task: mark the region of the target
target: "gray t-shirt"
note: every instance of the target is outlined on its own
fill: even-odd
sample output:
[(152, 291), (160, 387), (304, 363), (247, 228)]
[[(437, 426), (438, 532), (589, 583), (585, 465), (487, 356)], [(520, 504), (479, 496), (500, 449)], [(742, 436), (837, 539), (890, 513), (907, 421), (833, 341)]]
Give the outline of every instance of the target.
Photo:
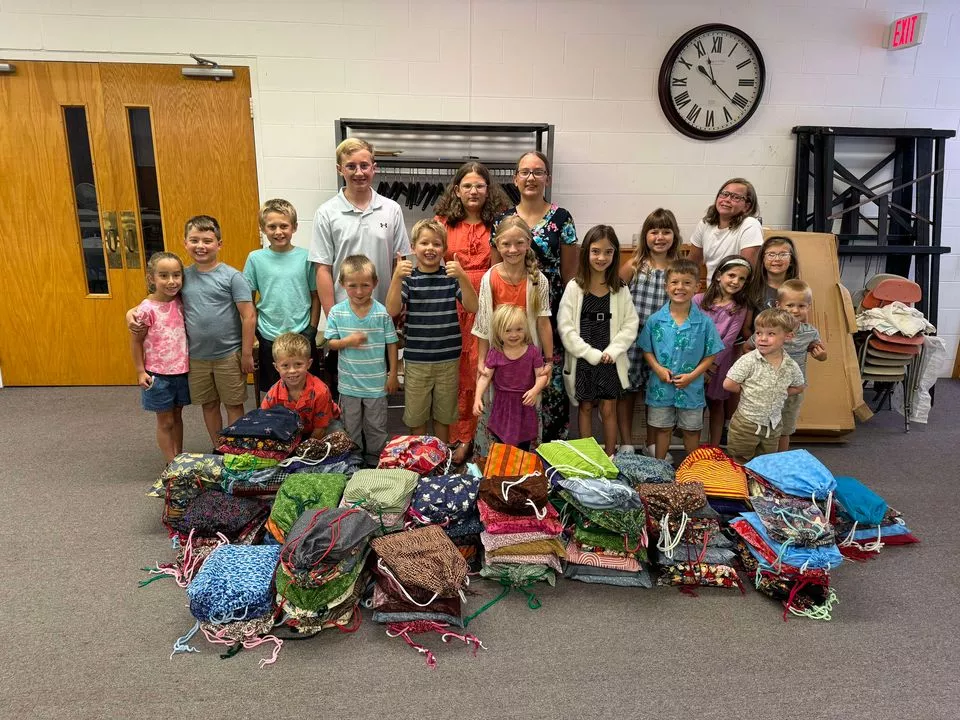
[(808, 355), (808, 347), (813, 343), (822, 341), (818, 329), (808, 323), (801, 323), (794, 334), (794, 338), (785, 342), (784, 349), (787, 353), (799, 366), (803, 374), (805, 383), (807, 378), (806, 370)]
[(235, 303), (252, 301), (251, 289), (243, 275), (233, 267), (221, 263), (209, 272), (200, 272), (194, 264), (185, 269), (182, 293), (190, 359), (213, 360), (225, 358), (241, 349), (242, 339), (241, 319)]

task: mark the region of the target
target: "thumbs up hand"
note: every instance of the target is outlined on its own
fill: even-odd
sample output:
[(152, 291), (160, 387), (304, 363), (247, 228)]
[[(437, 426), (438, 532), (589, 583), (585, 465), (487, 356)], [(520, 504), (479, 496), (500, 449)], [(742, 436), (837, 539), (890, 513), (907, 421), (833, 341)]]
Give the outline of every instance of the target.
[(413, 269), (413, 263), (405, 258), (402, 254), (397, 253), (394, 274), (394, 279), (400, 279), (411, 276)]
[(456, 252), (453, 256), (453, 260), (447, 261), (445, 264), (445, 272), (447, 276), (450, 276), (458, 279), (458, 280), (466, 278), (466, 274), (459, 261)]

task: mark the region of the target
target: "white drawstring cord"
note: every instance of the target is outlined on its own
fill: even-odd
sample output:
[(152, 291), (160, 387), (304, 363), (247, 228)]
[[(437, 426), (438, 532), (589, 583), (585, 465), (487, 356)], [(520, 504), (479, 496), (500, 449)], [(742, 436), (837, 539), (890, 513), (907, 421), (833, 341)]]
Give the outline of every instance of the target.
[(378, 568), (390, 577), (396, 584), (404, 595), (410, 602), (419, 607), (427, 607), (439, 597), (439, 593), (435, 593), (431, 599), (425, 603), (420, 603), (410, 596), (404, 587), (384, 563), (382, 558), (378, 558)]
[(657, 549), (661, 551), (668, 559), (673, 559), (675, 550), (681, 544), (685, 530), (689, 520), (687, 513), (683, 511), (679, 528), (675, 536), (672, 534), (669, 528), (669, 512), (664, 514), (660, 521), (661, 531), (660, 537), (657, 544)]

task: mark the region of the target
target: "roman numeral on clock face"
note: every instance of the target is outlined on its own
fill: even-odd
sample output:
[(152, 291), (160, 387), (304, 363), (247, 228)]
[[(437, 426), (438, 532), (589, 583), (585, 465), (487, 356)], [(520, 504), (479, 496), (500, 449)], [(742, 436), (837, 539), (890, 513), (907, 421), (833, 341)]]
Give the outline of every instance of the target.
[(729, 112), (725, 105), (723, 108), (724, 117), (724, 121), (728, 123), (732, 121), (733, 119), (732, 115)]
[(698, 104), (694, 103), (694, 104), (690, 111), (686, 116), (687, 120), (688, 120), (692, 123), (696, 123), (701, 112), (701, 108)]
[(733, 98), (733, 103), (742, 109), (746, 107), (748, 102), (747, 99), (740, 94), (736, 93)]
[(712, 47), (711, 52), (716, 53), (722, 53), (722, 36), (715, 36), (712, 40)]
[(685, 91), (675, 96), (674, 101), (678, 108), (683, 108), (687, 105), (690, 104), (691, 100), (688, 92)]
[(679, 62), (685, 66), (688, 70), (692, 70), (692, 64), (688, 62), (681, 56), (678, 58), (678, 62)]
[(750, 59), (746, 59), (736, 65), (737, 69), (742, 69), (750, 65), (751, 64), (751, 60)]
[(705, 126), (709, 128), (714, 126), (714, 110), (707, 110), (705, 118)]
[(671, 79), (671, 85), (675, 87), (687, 87), (687, 77), (681, 78), (675, 77)]
[(703, 41), (699, 40), (695, 42), (694, 46), (698, 54), (698, 58), (704, 56), (706, 53), (705, 47)]
[(756, 80), (753, 78), (740, 78), (738, 84), (741, 87), (751, 87), (755, 86)]

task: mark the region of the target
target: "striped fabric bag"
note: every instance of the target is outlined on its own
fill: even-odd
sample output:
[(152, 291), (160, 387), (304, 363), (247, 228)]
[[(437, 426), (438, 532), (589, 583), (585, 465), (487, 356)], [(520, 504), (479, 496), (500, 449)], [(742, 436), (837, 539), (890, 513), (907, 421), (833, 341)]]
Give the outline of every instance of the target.
[(484, 476), (518, 477), (536, 472), (542, 472), (544, 467), (539, 455), (521, 450), (513, 446), (500, 443), (492, 443), (484, 468)]
[(676, 482), (680, 484), (699, 482), (703, 483), (705, 494), (709, 497), (742, 500), (749, 498), (747, 477), (742, 467), (736, 463), (717, 446), (703, 446), (688, 455), (676, 470)]

